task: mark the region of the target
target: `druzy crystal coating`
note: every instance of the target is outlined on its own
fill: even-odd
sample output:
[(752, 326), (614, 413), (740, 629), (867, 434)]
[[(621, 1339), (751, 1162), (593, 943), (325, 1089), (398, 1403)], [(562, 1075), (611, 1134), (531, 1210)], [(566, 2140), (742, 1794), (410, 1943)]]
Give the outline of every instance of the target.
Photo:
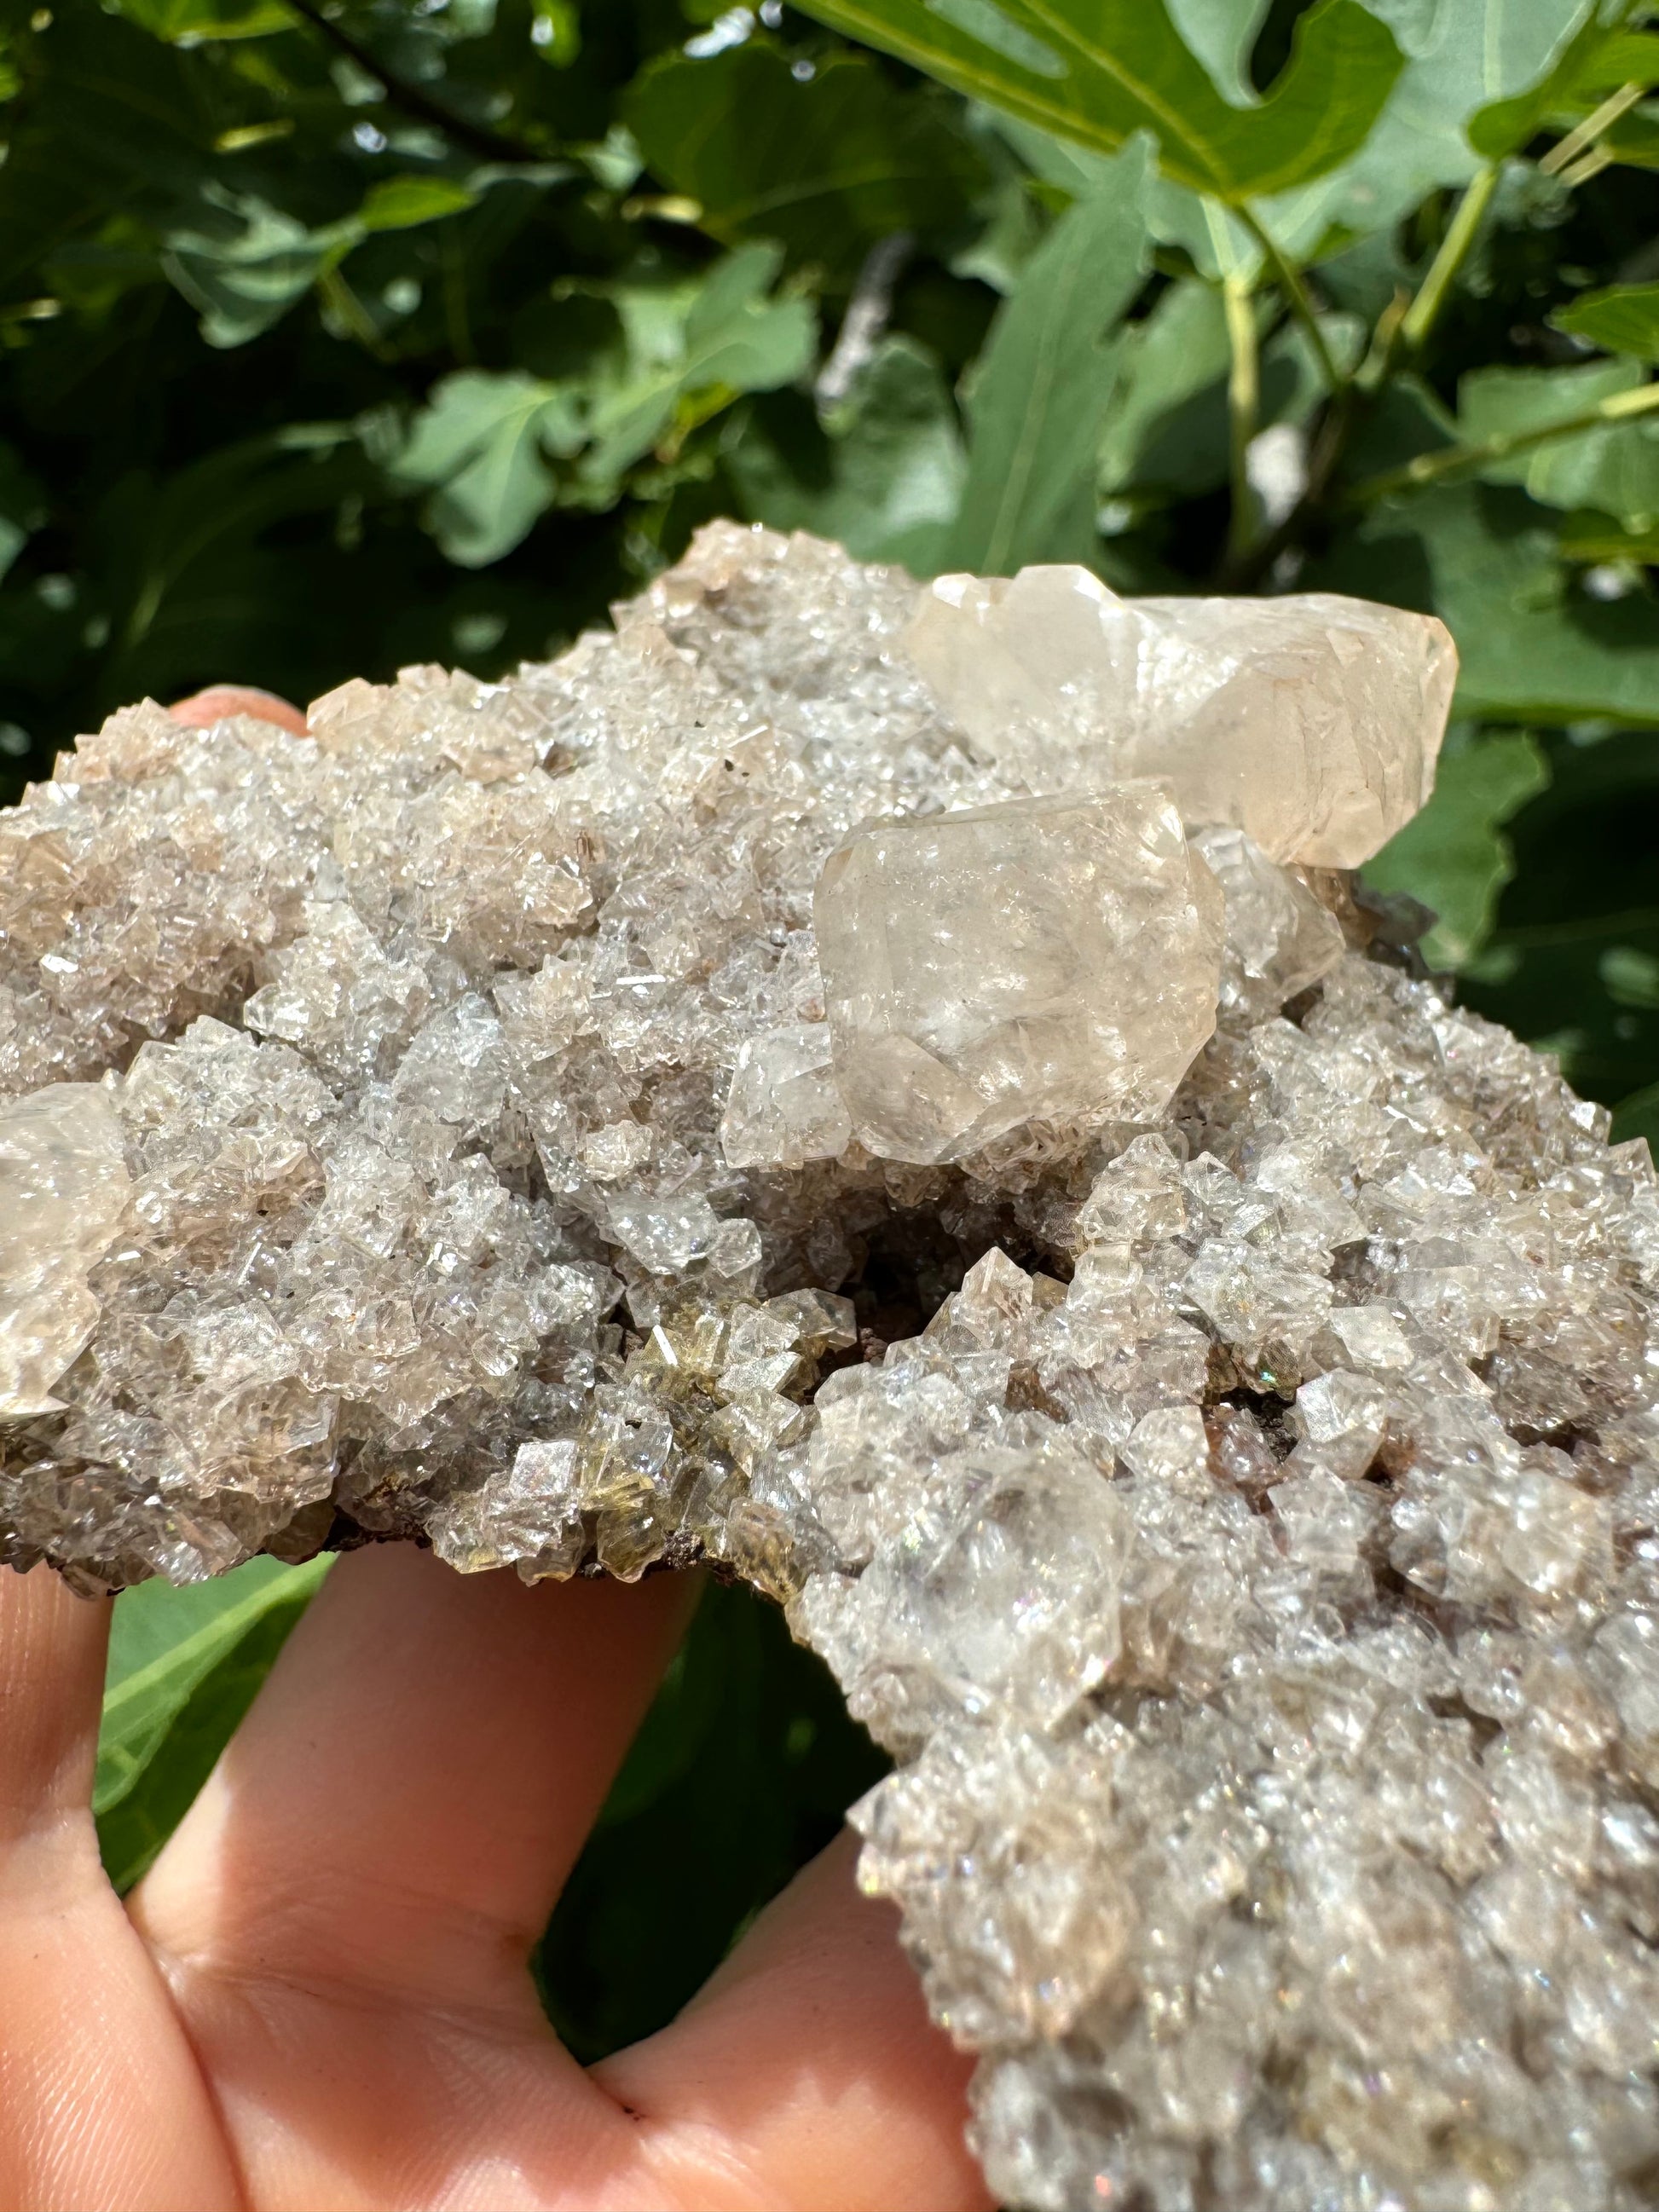
[[(1095, 736), (1053, 746), (1040, 782), (960, 702), (1001, 680), (964, 631), (957, 684), (935, 688), (908, 647), (918, 587), (816, 542), (716, 525), (602, 632), (497, 685), (422, 668), (318, 702), (306, 740), (247, 720), (186, 731), (149, 705), (118, 714), (0, 823), (0, 1553), (99, 1588), (379, 1536), (422, 1536), (456, 1566), (550, 1577), (712, 1559), (779, 1598), (897, 1765), (857, 1809), (866, 1887), (894, 1897), (936, 2016), (979, 2054), (974, 2137), (1000, 2203), (1176, 2212), (1636, 2212), (1659, 2174), (1659, 1198), (1645, 1146), (1618, 1146), (1545, 1060), (1413, 975), (1327, 848), (1261, 848), (1279, 819), (1371, 820), (1422, 795), (1431, 638), (1401, 677), (1389, 617), (1348, 625), (1358, 672), (1332, 693), (1320, 607), (1264, 602), (1296, 649), (1264, 668), (1245, 612), (1224, 689), (1250, 729), (1364, 724), (1364, 799), (1340, 762), (1260, 815), (1182, 792), (1153, 827), (1200, 927), (1218, 890), (1223, 930), (1190, 1030), (1191, 948), (1127, 970), (1124, 1054), (1158, 1075), (1138, 1097), (1105, 1079), (1093, 960), (1005, 963), (987, 1034), (1027, 1021), (1049, 987), (1076, 993), (1076, 1032), (1022, 1065), (1060, 1072), (929, 1160), (905, 1157), (927, 1101), (899, 1097), (894, 1132), (859, 1118), (858, 1036), (839, 1033), (842, 957), (815, 921), (831, 859), (884, 839), (922, 853), (1005, 823), (1006, 918), (1041, 915), (1072, 849), (1036, 825), (1119, 817), (1122, 732), (1147, 732), (1150, 693), (1099, 690)], [(1204, 696), (1232, 616), (1194, 601), (1160, 650), (1195, 654)], [(925, 935), (937, 918), (882, 877), (853, 909)], [(965, 904), (969, 960), (1010, 951)], [(1142, 896), (1126, 854), (1111, 896)]]
[(908, 638), (912, 656), (974, 743), (1037, 793), (1117, 776), (1166, 778), (1189, 826), (1224, 823), (1243, 829), (1271, 859), (1333, 868), (1355, 868), (1376, 853), (1427, 799), (1450, 704), (1457, 660), (1449, 633), (1437, 618), (1325, 592), (1262, 599), (1120, 598), (1084, 568), (1030, 567), (1012, 580), (945, 575), (921, 599)]

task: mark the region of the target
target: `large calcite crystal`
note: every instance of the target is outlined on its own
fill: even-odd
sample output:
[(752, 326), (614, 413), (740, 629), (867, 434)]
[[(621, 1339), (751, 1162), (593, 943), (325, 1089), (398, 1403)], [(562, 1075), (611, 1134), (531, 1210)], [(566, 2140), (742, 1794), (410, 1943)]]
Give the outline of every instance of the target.
[(1272, 860), (1353, 869), (1375, 854), (1427, 799), (1450, 704), (1457, 659), (1449, 634), (1437, 619), (1328, 593), (1267, 599), (1121, 599), (1081, 567), (1030, 567), (1012, 580), (942, 576), (922, 599), (908, 634), (909, 652), (946, 707), (981, 750), (1036, 792), (1066, 789), (1112, 777), (1166, 778), (1188, 824), (1224, 823), (1244, 830)]
[[(912, 655), (917, 587), (817, 542), (716, 525), (604, 632), (499, 685), (422, 668), (319, 702), (306, 739), (249, 720), (187, 731), (149, 705), (118, 714), (0, 824), (0, 1559), (50, 1559), (83, 1589), (378, 1538), (420, 1537), (457, 1566), (542, 1577), (712, 1560), (781, 1599), (897, 1765), (856, 1809), (866, 1887), (894, 1897), (936, 2016), (978, 2053), (974, 2137), (999, 2202), (1064, 2212), (1637, 2212), (1659, 2171), (1659, 1195), (1645, 1147), (1618, 1146), (1545, 1061), (1399, 964), (1366, 902), (1325, 864), (1354, 857), (1421, 796), (1448, 669), (1417, 618), (1308, 601), (1121, 608), (1149, 673), (1011, 735), (1000, 639), (963, 623), (936, 689)], [(1239, 738), (1215, 785), (1193, 735), (1218, 698)], [(963, 1087), (883, 1073), (891, 1038), (930, 1053)], [(1149, 751), (1178, 806), (1115, 780)]]
[(1081, 795), (1028, 800), (867, 824), (827, 860), (815, 895), (814, 920), (838, 1085), (856, 1137), (875, 1154), (926, 1165), (957, 1158), (1038, 1117), (1058, 1124), (1158, 1117), (1214, 1025), (1223, 929), (1222, 895), (1188, 844), (1168, 787), (1141, 781)]

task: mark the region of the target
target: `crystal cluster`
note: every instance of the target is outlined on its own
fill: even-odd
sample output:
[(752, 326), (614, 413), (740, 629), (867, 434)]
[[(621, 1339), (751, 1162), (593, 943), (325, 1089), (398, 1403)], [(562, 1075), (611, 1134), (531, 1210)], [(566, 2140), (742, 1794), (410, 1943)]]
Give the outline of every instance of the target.
[(415, 1535), (458, 1566), (550, 1577), (711, 1560), (779, 1598), (897, 1764), (857, 1809), (866, 1886), (893, 1897), (936, 2015), (978, 2052), (975, 2139), (1001, 2202), (1063, 2212), (1633, 2212), (1659, 2195), (1659, 1204), (1646, 1148), (1617, 1146), (1544, 1060), (1415, 977), (1346, 875), (1424, 796), (1451, 678), (1436, 625), (1346, 601), (1117, 602), (1073, 571), (918, 587), (819, 543), (717, 525), (604, 632), (499, 685), (422, 668), (319, 702), (305, 740), (248, 720), (187, 731), (148, 704), (119, 714), (0, 822), (0, 1559), (52, 1560), (82, 1588), (213, 1573), (251, 1554)]

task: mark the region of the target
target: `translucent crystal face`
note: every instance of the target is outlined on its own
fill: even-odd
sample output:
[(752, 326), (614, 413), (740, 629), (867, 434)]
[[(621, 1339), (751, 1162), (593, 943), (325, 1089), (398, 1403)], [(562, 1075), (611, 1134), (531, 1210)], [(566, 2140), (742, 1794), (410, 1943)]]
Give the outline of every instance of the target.
[(0, 1419), (31, 1416), (61, 1409), (50, 1390), (94, 1332), (100, 1310), (87, 1279), (106, 1247), (126, 1206), (130, 1191), (120, 1127), (105, 1096), (91, 1086), (66, 1084), (0, 1105)]
[(923, 596), (906, 640), (912, 657), (975, 744), (1036, 792), (1090, 787), (1109, 776), (1166, 778), (1188, 825), (1229, 824), (1246, 830), (1269, 858), (1326, 867), (1355, 867), (1373, 855), (1427, 799), (1450, 702), (1457, 662), (1449, 635), (1437, 619), (1330, 594), (1295, 594), (1265, 599), (1118, 598), (1086, 569), (1060, 566), (1029, 568), (1012, 580), (944, 576)]
[[(904, 643), (917, 588), (817, 542), (721, 526), (562, 660), (490, 686), (426, 668), (319, 702), (307, 740), (246, 720), (186, 732), (151, 706), (125, 709), (0, 825), (0, 1559), (51, 1559), (84, 1588), (212, 1573), (264, 1547), (298, 1559), (339, 1531), (422, 1536), (457, 1568), (537, 1577), (715, 1559), (781, 1601), (898, 1764), (859, 1808), (864, 1885), (896, 1899), (933, 2011), (981, 2059), (975, 2136), (998, 2202), (1065, 2212), (1639, 2212), (1659, 2172), (1659, 1195), (1645, 1146), (1618, 1146), (1541, 1058), (1382, 958), (1346, 883), (1261, 849), (1304, 801), (1271, 781), (1267, 817), (1180, 827), (1144, 785), (1114, 790), (1066, 724), (1047, 791), (924, 682)], [(1135, 606), (1152, 705), (1230, 697), (1255, 742), (1303, 741), (1340, 710), (1407, 764), (1424, 728), (1395, 649), (1416, 621), (1371, 609), (1341, 684), (1301, 601), (1262, 603), (1291, 641), (1232, 653)], [(881, 1072), (893, 1038), (929, 1058), (908, 1089)]]
[(1214, 1024), (1222, 933), (1222, 900), (1187, 843), (1167, 788), (1146, 782), (1073, 799), (1028, 800), (866, 828), (830, 856), (819, 881), (813, 910), (838, 1085), (856, 1135), (872, 1152), (927, 1165), (957, 1158), (1036, 1118), (1065, 1123), (1098, 1115), (1149, 1120), (1161, 1112)]

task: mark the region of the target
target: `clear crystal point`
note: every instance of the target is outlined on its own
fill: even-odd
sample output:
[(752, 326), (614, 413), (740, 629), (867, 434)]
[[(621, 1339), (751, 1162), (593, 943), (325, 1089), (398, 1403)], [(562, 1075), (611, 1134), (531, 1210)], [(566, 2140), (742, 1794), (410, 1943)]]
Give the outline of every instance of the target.
[(896, 1160), (930, 1164), (961, 1157), (1032, 1119), (1150, 1118), (1161, 1112), (1212, 1027), (1218, 983), (1220, 902), (1207, 872), (1189, 849), (1166, 787), (1141, 782), (1075, 798), (1026, 800), (866, 826), (829, 858), (813, 906), (838, 1082), (857, 1136), (872, 1151)]
[(1030, 567), (1011, 580), (945, 575), (921, 592), (906, 645), (951, 715), (988, 757), (1037, 792), (1090, 787), (1109, 777), (1158, 776), (1169, 781), (1188, 825), (1225, 824), (1245, 830), (1269, 858), (1324, 867), (1355, 867), (1373, 855), (1427, 800), (1449, 707), (1457, 660), (1449, 633), (1436, 618), (1329, 593), (1292, 594), (1267, 599), (1120, 598), (1083, 568)]

